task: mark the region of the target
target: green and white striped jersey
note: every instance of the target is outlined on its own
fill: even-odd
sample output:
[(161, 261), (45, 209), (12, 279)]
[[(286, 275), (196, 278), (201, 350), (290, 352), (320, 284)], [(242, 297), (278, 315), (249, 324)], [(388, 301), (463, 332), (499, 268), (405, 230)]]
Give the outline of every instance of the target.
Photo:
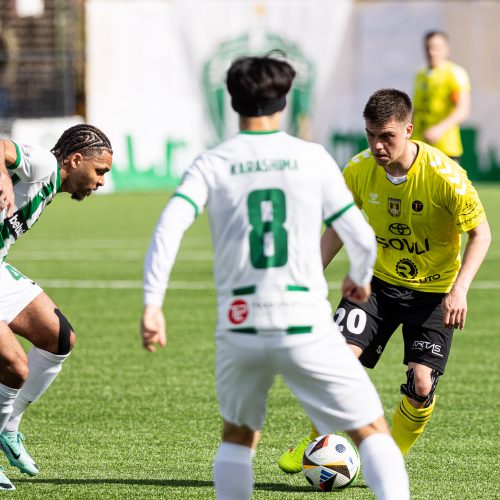
[(51, 152), (38, 147), (14, 143), (17, 153), (15, 164), (7, 165), (13, 184), (15, 199), (15, 206), (14, 213), (10, 218), (6, 218), (6, 208), (0, 212), (0, 260), (4, 260), (12, 244), (35, 224), (46, 207), (60, 190), (61, 185), (60, 172), (56, 158)]

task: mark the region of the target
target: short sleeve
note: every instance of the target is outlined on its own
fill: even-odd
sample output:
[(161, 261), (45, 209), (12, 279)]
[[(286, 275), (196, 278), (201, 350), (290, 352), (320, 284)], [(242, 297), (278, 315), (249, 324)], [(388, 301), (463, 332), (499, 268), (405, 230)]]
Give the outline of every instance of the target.
[(36, 182), (44, 179), (50, 176), (57, 170), (58, 166), (57, 160), (53, 154), (49, 151), (39, 147), (20, 144), (13, 142), (16, 149), (16, 161), (12, 164), (7, 164), (7, 169), (17, 175), (23, 182)]
[(467, 232), (476, 227), (486, 220), (486, 215), (478, 194), (471, 182), (467, 177), (465, 170), (455, 164), (454, 169), (457, 174), (453, 183), (446, 182), (444, 186), (445, 192), (447, 199), (446, 204), (454, 219), (456, 228), (459, 233)]
[(452, 70), (453, 77), (452, 82), (452, 88), (453, 92), (466, 92), (470, 91), (471, 87), (469, 77), (465, 69), (457, 65), (455, 65)]

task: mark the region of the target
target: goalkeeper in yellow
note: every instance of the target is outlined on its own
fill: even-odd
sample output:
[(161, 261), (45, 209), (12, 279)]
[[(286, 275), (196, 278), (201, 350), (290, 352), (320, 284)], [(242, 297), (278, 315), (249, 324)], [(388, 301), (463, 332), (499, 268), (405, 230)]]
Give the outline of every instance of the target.
[[(487, 252), (491, 238), (488, 222), (478, 195), (462, 168), (438, 149), (419, 141), (412, 140), (412, 102), (406, 93), (393, 89), (381, 89), (369, 98), (363, 113), (369, 148), (354, 157), (343, 171), (346, 182), (353, 194), (355, 202), (365, 213), (376, 235), (378, 250), (372, 283), (372, 295), (366, 304), (357, 304), (342, 298), (335, 314), (335, 320), (351, 348), (365, 367), (374, 368), (394, 331), (401, 325), (404, 341), (404, 362), (407, 366), (407, 381), (401, 385), (402, 399), (393, 416), (392, 435), (403, 453), (410, 449), (423, 431), (433, 412), (436, 401), (434, 395), (439, 378), (444, 372), (450, 350), (454, 329), (464, 327), (467, 311), (467, 291)], [(314, 429), (310, 435), (280, 457), (278, 464), (286, 473), (300, 472), (303, 449), (315, 435)], [(343, 246), (334, 231), (329, 227), (323, 235), (321, 246), (324, 268)], [(468, 237), (462, 264), (460, 250), (461, 236), (465, 232)]]

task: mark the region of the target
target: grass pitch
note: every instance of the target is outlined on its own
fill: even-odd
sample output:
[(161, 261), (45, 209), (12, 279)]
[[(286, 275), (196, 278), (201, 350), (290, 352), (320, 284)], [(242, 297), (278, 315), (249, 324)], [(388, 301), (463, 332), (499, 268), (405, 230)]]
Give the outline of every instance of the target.
[[(165, 304), (169, 339), (167, 348), (153, 355), (141, 349), (137, 327), (141, 311), (141, 283), (143, 258), (155, 224), (168, 196), (160, 193), (95, 196), (79, 205), (62, 195), (47, 209), (39, 223), (11, 249), (8, 261), (31, 278), (38, 281), (69, 318), (77, 333), (77, 344), (61, 374), (41, 400), (26, 412), (20, 430), (27, 436), (26, 445), (42, 470), (37, 478), (29, 478), (8, 465), (2, 456), (0, 462), (18, 489), (10, 496), (25, 499), (135, 498), (214, 499), (210, 466), (220, 438), (220, 425), (214, 387), (214, 358), (215, 292), (212, 285), (212, 255), (207, 219), (203, 215), (185, 235)], [(469, 314), (465, 331), (456, 334), (446, 374), (439, 382), (437, 407), (423, 437), (407, 458), (413, 500), (500, 498), (498, 482), (498, 424), (500, 380), (498, 366), (500, 315), (500, 224), (498, 186), (483, 185), (479, 190), (488, 214), (494, 237), (493, 245), (469, 295)], [(268, 415), (255, 461), (255, 499), (301, 499), (322, 497), (322, 493), (313, 492), (302, 475), (286, 476), (275, 465), (280, 453), (310, 430), (306, 416), (280, 378), (270, 395)], [(378, 367), (370, 373), (380, 393), (389, 420), (399, 399), (399, 386), (405, 379), (400, 336), (396, 333)], [(345, 255), (340, 254), (327, 271), (333, 307), (339, 299), (338, 284), (346, 269)], [(373, 499), (360, 476), (348, 490), (332, 494), (345, 499)]]

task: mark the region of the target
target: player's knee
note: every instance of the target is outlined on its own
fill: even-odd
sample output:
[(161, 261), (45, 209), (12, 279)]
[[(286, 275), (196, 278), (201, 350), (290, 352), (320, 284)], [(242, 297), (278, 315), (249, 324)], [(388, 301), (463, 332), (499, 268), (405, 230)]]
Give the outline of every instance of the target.
[(76, 336), (74, 331), (71, 325), (65, 316), (61, 312), (59, 309), (55, 309), (55, 313), (59, 320), (59, 330), (57, 350), (57, 355), (64, 355), (69, 354), (73, 347), (76, 340)]
[(428, 397), (429, 393), (431, 392), (433, 383), (430, 377), (427, 373), (424, 374), (416, 372), (414, 377), (415, 389), (416, 394), (423, 397)]
[(424, 404), (424, 408), (431, 405), (433, 400), (434, 394), (440, 375), (440, 374), (437, 370), (433, 369), (429, 372), (428, 370), (415, 370), (411, 367), (407, 372), (407, 383), (401, 385), (401, 393), (418, 402)]

